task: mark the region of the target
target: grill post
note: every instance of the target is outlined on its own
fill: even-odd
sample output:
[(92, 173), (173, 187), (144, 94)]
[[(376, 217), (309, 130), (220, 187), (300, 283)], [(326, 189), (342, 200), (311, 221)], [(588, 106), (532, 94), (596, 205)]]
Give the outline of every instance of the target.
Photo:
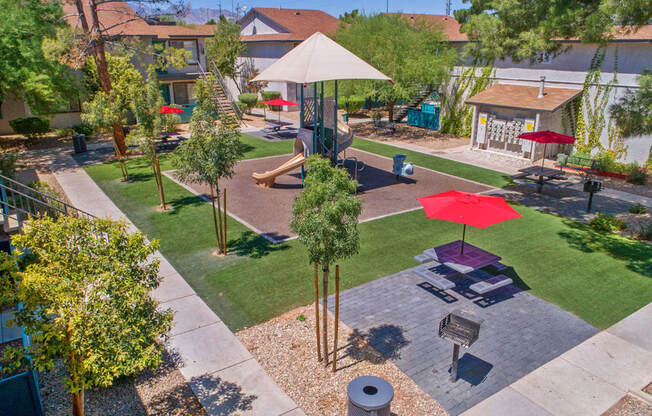
[(457, 381), (458, 375), (459, 350), (460, 346), (456, 343), (454, 343), (453, 346), (453, 355), (451, 368), (450, 373), (450, 381), (454, 383), (455, 382)]

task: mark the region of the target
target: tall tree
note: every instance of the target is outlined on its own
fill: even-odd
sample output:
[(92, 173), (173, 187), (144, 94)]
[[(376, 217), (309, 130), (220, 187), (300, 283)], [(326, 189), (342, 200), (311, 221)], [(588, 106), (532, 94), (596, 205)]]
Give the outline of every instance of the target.
[[(65, 16), (72, 29), (68, 31), (60, 33), (60, 39), (65, 40), (61, 56), (67, 57), (69, 63), (74, 62), (77, 66), (81, 65), (87, 56), (92, 56), (96, 66), (100, 88), (105, 94), (110, 96), (113, 88), (106, 56), (106, 43), (113, 42), (119, 35), (121, 26), (136, 21), (146, 20), (145, 5), (156, 12), (160, 12), (160, 7), (167, 7), (171, 14), (179, 14), (184, 12), (186, 8), (184, 0), (135, 0), (129, 2), (131, 6), (139, 7), (139, 14), (127, 4), (125, 0), (63, 0), (64, 2), (73, 4), (75, 13)], [(121, 124), (117, 122), (112, 127), (114, 143), (119, 156), (126, 156), (127, 148), (124, 131)], [(100, 18), (105, 12), (111, 15), (110, 21), (104, 21)], [(81, 28), (82, 32), (77, 34), (77, 27)]]
[(143, 90), (137, 87), (131, 92), (132, 97), (131, 101), (132, 107), (132, 111), (136, 116), (138, 123), (137, 129), (131, 133), (129, 138), (133, 138), (140, 150), (150, 161), (155, 178), (161, 206), (163, 210), (167, 209), (166, 204), (159, 159), (156, 151), (155, 140), (160, 137), (163, 124), (163, 117), (160, 112), (164, 102), (155, 68), (153, 65), (149, 65), (147, 71), (147, 80)]
[(464, 3), (471, 3), (469, 8), (455, 11), (455, 17), (462, 25), (461, 31), (466, 33), (472, 41), (467, 46), (467, 51), (484, 61), (510, 57), (513, 61), (529, 60), (533, 62), (540, 58), (542, 52), (557, 54), (564, 51), (561, 40), (577, 38), (585, 42), (602, 43), (611, 38), (618, 31), (634, 31), (642, 25), (649, 24), (652, 18), (652, 5), (649, 0), (463, 0)]
[(73, 416), (84, 415), (84, 391), (90, 388), (110, 386), (117, 377), (137, 374), (145, 368), (157, 366), (161, 359), (161, 346), (157, 341), (169, 331), (172, 319), (171, 311), (158, 311), (158, 302), (150, 297), (150, 292), (159, 285), (158, 260), (150, 260), (158, 247), (157, 241), (148, 242), (142, 233), (128, 233), (126, 224), (100, 219), (83, 219), (63, 216), (55, 220), (45, 217), (31, 221), (24, 234), (14, 236), (12, 241), (21, 252), (30, 251), (37, 259), (20, 274), (18, 297), (23, 306), (15, 315), (15, 320), (32, 339), (32, 345), (26, 352), (37, 369), (51, 369), (57, 359), (62, 359), (67, 367), (66, 385), (73, 398)]
[[(226, 189), (224, 189), (220, 199), (220, 179), (232, 177), (236, 163), (242, 158), (244, 152), (239, 131), (235, 125), (224, 118), (216, 123), (215, 117), (218, 112), (211, 98), (212, 91), (210, 87), (210, 81), (204, 80), (199, 80), (195, 88), (198, 104), (193, 111), (190, 125), (191, 137), (177, 148), (172, 155), (172, 163), (176, 170), (175, 174), (181, 181), (193, 183), (202, 183), (208, 185), (210, 191), (218, 253), (223, 255), (227, 254), (227, 232)], [(217, 199), (217, 210), (215, 203)]]
[(37, 114), (48, 114), (67, 101), (77, 90), (76, 82), (64, 66), (46, 55), (42, 47), (45, 40), (56, 36), (56, 30), (63, 25), (61, 3), (57, 0), (0, 0), (0, 8), (2, 15), (0, 22), (0, 57), (0, 105), (9, 95), (24, 100), (30, 107), (31, 111)]
[(241, 28), (239, 24), (229, 21), (222, 14), (215, 30), (214, 36), (206, 42), (206, 56), (208, 61), (212, 60), (216, 65), (223, 76), (228, 77), (234, 80), (238, 71), (237, 59), (245, 51), (245, 45), (240, 39)]
[(390, 120), (393, 119), (393, 108), (399, 100), (410, 100), (421, 86), (441, 84), (447, 80), (457, 57), (456, 52), (446, 45), (441, 28), (423, 19), (418, 19), (412, 24), (399, 15), (376, 15), (359, 17), (349, 25), (340, 25), (335, 35), (335, 40), (343, 46), (391, 78), (395, 83), (372, 81), (354, 81), (358, 94), (385, 102), (390, 115)]
[[(361, 201), (355, 194), (357, 183), (351, 180), (346, 170), (332, 167), (330, 160), (314, 155), (307, 159), (306, 164), (308, 170), (303, 189), (294, 202), (291, 226), (307, 249), (309, 262), (315, 265), (315, 301), (318, 305), (317, 265), (322, 265), (323, 283), (322, 343), (325, 366), (328, 366), (327, 305), (329, 266), (339, 260), (349, 258), (359, 252), (359, 234), (357, 228), (358, 220), (362, 207)], [(337, 336), (339, 304), (339, 266), (336, 266), (336, 309), (333, 357), (333, 372), (336, 368)], [(317, 314), (316, 323), (318, 334), (319, 320)]]
[(626, 94), (616, 103), (609, 108), (611, 117), (615, 119), (616, 124), (621, 130), (624, 137), (648, 134), (652, 134), (652, 70), (646, 70), (638, 78), (640, 87), (635, 90), (627, 90)]

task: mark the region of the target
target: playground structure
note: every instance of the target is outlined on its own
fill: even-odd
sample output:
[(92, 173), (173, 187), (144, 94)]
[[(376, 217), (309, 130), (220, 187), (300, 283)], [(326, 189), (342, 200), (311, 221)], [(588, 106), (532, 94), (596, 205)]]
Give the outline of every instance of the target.
[[(294, 82), (300, 86), (300, 125), (293, 158), (275, 169), (262, 173), (256, 173), (252, 175), (259, 185), (266, 187), (273, 186), (276, 177), (290, 172), (300, 166), (302, 178), (304, 174), (303, 163), (308, 156), (316, 153), (328, 158), (336, 165), (344, 166), (347, 158), (339, 156), (353, 143), (353, 132), (338, 115), (337, 95), (338, 80), (351, 79), (384, 80), (392, 82), (389, 78), (320, 32), (316, 32), (269, 67), (250, 82)], [(334, 97), (324, 99), (324, 81), (334, 81)], [(354, 161), (355, 175), (357, 176), (358, 162)], [(307, 96), (306, 88), (312, 89), (312, 96)]]

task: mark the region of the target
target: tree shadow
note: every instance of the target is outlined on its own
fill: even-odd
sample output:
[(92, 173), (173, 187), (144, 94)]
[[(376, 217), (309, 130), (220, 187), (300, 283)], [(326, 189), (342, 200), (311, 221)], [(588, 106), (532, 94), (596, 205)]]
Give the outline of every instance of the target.
[(627, 263), (627, 268), (637, 273), (647, 277), (652, 277), (652, 246), (608, 232), (600, 232), (593, 229), (587, 224), (577, 222), (570, 220), (562, 220), (568, 229), (557, 233), (568, 242), (570, 247), (586, 253), (601, 252), (606, 254), (613, 258)]
[(179, 210), (183, 208), (186, 208), (198, 206), (206, 202), (201, 196), (193, 195), (192, 196), (188, 196), (176, 198), (172, 200), (168, 201), (169, 205), (172, 207), (172, 211), (170, 211), (170, 214), (178, 214)]
[(209, 415), (231, 415), (252, 410), (252, 404), (258, 397), (255, 395), (248, 395), (243, 392), (241, 387), (235, 383), (226, 381), (215, 375), (206, 375), (198, 377), (193, 377), (190, 382), (197, 397), (204, 407)]
[(241, 256), (248, 256), (254, 258), (260, 258), (276, 251), (289, 249), (288, 244), (274, 244), (262, 236), (252, 231), (247, 231), (242, 233), (239, 238), (228, 241), (229, 250)]
[(358, 330), (354, 330), (348, 337), (348, 344), (344, 347), (346, 356), (350, 356), (354, 362), (337, 370), (340, 370), (354, 366), (363, 361), (367, 361), (373, 364), (381, 364), (389, 360), (400, 359), (400, 350), (410, 343), (403, 335), (403, 330), (400, 326), (385, 324), (369, 329), (367, 332), (363, 333)]
[(129, 182), (135, 183), (140, 182), (146, 182), (151, 181), (154, 179), (154, 175), (152, 172), (148, 173), (139, 173), (141, 172), (133, 173), (129, 172)]

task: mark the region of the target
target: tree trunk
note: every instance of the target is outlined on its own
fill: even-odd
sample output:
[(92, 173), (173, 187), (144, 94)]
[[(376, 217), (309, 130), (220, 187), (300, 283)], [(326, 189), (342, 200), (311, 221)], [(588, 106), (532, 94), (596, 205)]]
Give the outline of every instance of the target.
[(213, 217), (217, 243), (218, 252), (221, 252), (221, 245), (219, 229), (218, 224), (215, 204), (215, 200), (214, 189), (212, 185), (209, 185), (212, 205)]
[(161, 172), (159, 160), (157, 156), (155, 156), (156, 166), (157, 170), (157, 174), (160, 188), (160, 194), (162, 205), (163, 210), (167, 210), (163, 185), (162, 180), (162, 174)]
[(322, 318), (323, 320), (322, 335), (323, 355), (325, 366), (328, 367), (328, 354), (327, 319), (327, 308), (328, 286), (328, 272), (329, 274), (328, 264), (323, 266), (323, 303)]
[(314, 262), (314, 285), (315, 307), (315, 323), (316, 335), (317, 355), (318, 361), (322, 361), (321, 349), (320, 338), (320, 332), (319, 325), (320, 321), (319, 316), (319, 295), (318, 272), (318, 264)]
[(387, 103), (388, 116), (388, 120), (390, 123), (393, 122), (394, 114), (394, 109), (396, 102), (395, 100)]
[(226, 198), (226, 188), (224, 188), (223, 191), (223, 210), (224, 214), (223, 219), (223, 248), (225, 256), (228, 252), (227, 245), (227, 219)]
[(224, 255), (223, 238), (223, 231), (222, 212), (221, 208), (220, 195), (219, 186), (216, 186), (217, 207), (217, 211), (219, 228), (219, 235), (218, 240), (219, 238), (220, 253)]
[(339, 265), (336, 265), (335, 278), (335, 311), (334, 334), (334, 339), (333, 362), (332, 371), (336, 372), (337, 353), (338, 345), (338, 334), (339, 312)]
[(72, 395), (73, 403), (73, 416), (83, 416), (84, 414), (84, 390), (82, 389), (81, 391)]

